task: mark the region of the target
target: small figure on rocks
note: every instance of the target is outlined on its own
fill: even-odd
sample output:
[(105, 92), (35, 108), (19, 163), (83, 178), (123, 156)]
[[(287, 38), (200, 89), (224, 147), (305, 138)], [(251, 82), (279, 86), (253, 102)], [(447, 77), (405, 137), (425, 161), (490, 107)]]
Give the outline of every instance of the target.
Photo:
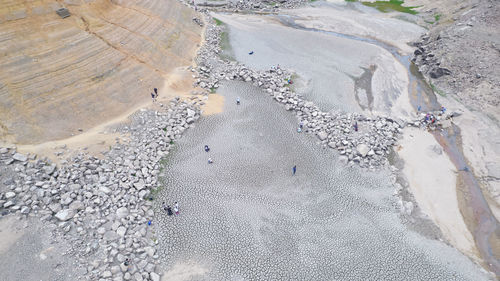
[(148, 226), (149, 226), (153, 223), (152, 222), (150, 219), (148, 222)]
[(130, 259), (128, 258), (127, 257), (123, 263), (124, 265), (128, 267), (130, 264)]
[(421, 108), (420, 104), (417, 108), (418, 112), (420, 112)]
[(170, 206), (167, 206), (167, 214), (168, 216), (172, 216), (173, 214), (172, 210)]
[(240, 100), (239, 96), (236, 100), (236, 104), (239, 105), (240, 105)]
[(206, 146), (205, 144), (204, 149), (207, 153), (208, 151), (209, 153), (210, 149), (207, 144)]
[(299, 126), (300, 129), (303, 129), (304, 122), (302, 121), (300, 121)]
[(250, 54), (248, 55), (253, 55), (254, 53), (254, 51), (252, 51), (248, 53)]
[(354, 124), (354, 129), (357, 133), (358, 129), (358, 124), (356, 121)]
[(293, 84), (293, 81), (290, 79), (287, 80), (288, 84)]
[(213, 161), (210, 157), (208, 160), (208, 164), (212, 164), (213, 162)]
[(444, 114), (446, 110), (447, 109), (443, 106), (442, 105), (441, 110), (442, 114)]
[(294, 165), (292, 169), (292, 175), (295, 175), (296, 173), (296, 165)]

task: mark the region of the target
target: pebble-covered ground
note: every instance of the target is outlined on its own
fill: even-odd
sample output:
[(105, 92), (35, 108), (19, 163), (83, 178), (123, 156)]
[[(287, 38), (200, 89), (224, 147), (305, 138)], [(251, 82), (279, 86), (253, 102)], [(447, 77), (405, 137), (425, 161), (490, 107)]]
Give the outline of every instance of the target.
[[(180, 140), (168, 157), (166, 167), (159, 179), (165, 184), (161, 197), (156, 202), (156, 226), (160, 243), (159, 254), (168, 277), (180, 266), (188, 264), (197, 269), (184, 276), (185, 280), (459, 280), (485, 280), (479, 268), (456, 250), (436, 240), (430, 240), (408, 230), (399, 220), (387, 171), (371, 172), (346, 167), (316, 144), (313, 138), (296, 132), (295, 117), (281, 108), (259, 89), (243, 82), (224, 82), (219, 92), (226, 97), (225, 111), (219, 115), (202, 118), (196, 127)], [(162, 202), (171, 205), (179, 201), (180, 211), (179, 216), (169, 216), (162, 209)], [(203, 150), (204, 143), (212, 148), (208, 153)], [(297, 174), (292, 177), (292, 168), (297, 164)], [(236, 106), (235, 99), (241, 97), (241, 105)], [(207, 158), (213, 158), (214, 164), (207, 164)]]

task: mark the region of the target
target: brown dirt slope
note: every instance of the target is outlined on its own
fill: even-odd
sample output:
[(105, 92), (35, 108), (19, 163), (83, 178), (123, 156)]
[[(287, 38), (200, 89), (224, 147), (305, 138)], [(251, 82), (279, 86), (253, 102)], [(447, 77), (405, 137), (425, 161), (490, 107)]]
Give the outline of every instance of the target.
[[(17, 144), (39, 143), (67, 137), (81, 129), (86, 130), (113, 118), (150, 99), (150, 92), (153, 87), (161, 87), (170, 72), (181, 66), (190, 65), (196, 49), (201, 40), (201, 28), (193, 22), (194, 12), (174, 0), (140, 0), (136, 1), (88, 0), (68, 0), (64, 1), (46, 0), (0, 0), (0, 139)], [(69, 9), (71, 16), (62, 20), (54, 11), (63, 6)]]

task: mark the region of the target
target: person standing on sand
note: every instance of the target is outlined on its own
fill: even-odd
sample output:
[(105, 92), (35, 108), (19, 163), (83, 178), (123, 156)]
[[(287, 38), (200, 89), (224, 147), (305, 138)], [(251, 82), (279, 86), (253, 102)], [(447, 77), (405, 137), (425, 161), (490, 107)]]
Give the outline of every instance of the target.
[(155, 94), (153, 93), (151, 93), (151, 96), (154, 103), (156, 101), (155, 96)]
[(156, 101), (159, 95), (158, 93), (158, 89), (156, 88), (154, 88), (155, 97), (155, 101)]
[(210, 149), (208, 145), (206, 145), (205, 144), (204, 149), (207, 153), (208, 151), (209, 153)]
[(295, 175), (296, 173), (296, 165), (294, 165), (292, 169), (292, 175)]

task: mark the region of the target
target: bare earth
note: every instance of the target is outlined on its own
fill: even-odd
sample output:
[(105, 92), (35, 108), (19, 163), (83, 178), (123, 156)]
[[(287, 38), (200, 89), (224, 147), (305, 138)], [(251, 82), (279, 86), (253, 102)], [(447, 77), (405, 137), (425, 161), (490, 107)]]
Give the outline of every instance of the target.
[(103, 0), (85, 1), (73, 1), (75, 5), (69, 5), (70, 17), (62, 20), (54, 11), (62, 5), (55, 1), (19, 1), (0, 0), (0, 48), (2, 55), (0, 63), (0, 138), (16, 144), (35, 144), (66, 138), (78, 133), (80, 128), (84, 131), (122, 115), (151, 100), (150, 93), (154, 87), (161, 88), (176, 67), (190, 65), (201, 40), (201, 27), (191, 20), (195, 12), (174, 0), (164, 1), (107, 1)]

